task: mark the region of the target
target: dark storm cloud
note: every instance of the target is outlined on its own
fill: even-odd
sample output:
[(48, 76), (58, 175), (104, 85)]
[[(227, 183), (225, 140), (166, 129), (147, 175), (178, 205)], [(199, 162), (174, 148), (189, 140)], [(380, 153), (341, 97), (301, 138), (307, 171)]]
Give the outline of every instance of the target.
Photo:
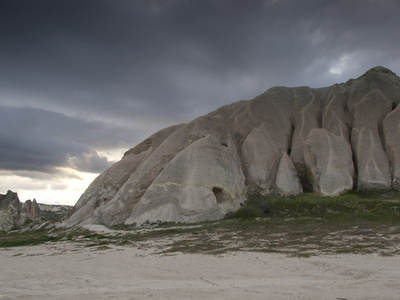
[[(3, 41), (1, 49), (1, 80), (11, 102), (21, 98), (34, 100), (53, 107), (74, 110), (77, 106), (86, 111), (106, 115), (120, 113), (125, 117), (168, 113), (179, 116), (183, 113), (190, 113), (191, 107), (214, 104), (217, 96), (221, 102), (233, 101), (243, 97), (250, 97), (275, 84), (319, 84), (321, 72), (344, 53), (378, 50), (386, 56), (381, 62), (387, 65), (396, 54), (390, 52), (398, 43), (395, 36), (399, 23), (397, 16), (399, 5), (394, 1), (186, 1), (178, 1), (25, 1), (3, 1), (1, 24)], [(250, 77), (257, 81), (253, 87), (259, 91), (234, 91), (238, 94), (234, 100), (230, 91), (237, 82)], [(330, 84), (328, 77), (324, 83)]]
[(93, 149), (106, 150), (124, 141), (131, 140), (132, 132), (127, 130), (96, 121), (91, 122), (70, 117), (61, 114), (33, 108), (16, 108), (0, 106), (0, 169), (7, 170), (20, 170), (50, 172), (55, 172), (55, 167), (71, 167), (80, 171), (95, 173), (101, 172), (111, 164), (106, 157), (102, 157)]
[[(47, 111), (29, 109), (13, 110), (8, 107), (8, 116), (21, 124), (10, 127), (8, 140), (2, 139), (1, 169), (43, 169), (70, 164), (88, 169), (99, 170), (108, 163), (94, 152), (115, 145), (117, 139), (131, 143), (163, 127), (190, 120), (196, 116), (240, 99), (249, 99), (275, 85), (308, 85), (315, 87), (330, 85), (360, 75), (375, 65), (383, 65), (398, 73), (400, 68), (398, 29), (400, 25), (400, 5), (399, 1), (323, 0), (296, 1), (292, 0), (247, 1), (221, 0), (46, 0), (2, 0), (0, 6), (0, 104), (17, 107), (26, 105)], [(70, 116), (80, 115), (80, 120), (53, 114), (48, 111), (60, 112)], [(118, 128), (106, 128), (103, 121), (114, 122)], [(99, 121), (85, 123), (82, 118)], [(37, 122), (31, 126), (32, 118)], [(7, 136), (3, 129), (2, 137)]]

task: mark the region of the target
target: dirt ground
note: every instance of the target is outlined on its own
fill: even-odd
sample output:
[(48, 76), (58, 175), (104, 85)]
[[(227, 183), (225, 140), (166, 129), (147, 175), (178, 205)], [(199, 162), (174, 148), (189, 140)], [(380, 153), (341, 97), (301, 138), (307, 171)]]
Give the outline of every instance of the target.
[(92, 248), (64, 241), (33, 246), (0, 249), (0, 299), (187, 299), (343, 299), (400, 299), (400, 257), (371, 254), (358, 255), (354, 254), (326, 255), (319, 255), (308, 257), (295, 257), (274, 253), (240, 252), (230, 252), (218, 255), (201, 254), (157, 253), (157, 240), (145, 247), (115, 246)]

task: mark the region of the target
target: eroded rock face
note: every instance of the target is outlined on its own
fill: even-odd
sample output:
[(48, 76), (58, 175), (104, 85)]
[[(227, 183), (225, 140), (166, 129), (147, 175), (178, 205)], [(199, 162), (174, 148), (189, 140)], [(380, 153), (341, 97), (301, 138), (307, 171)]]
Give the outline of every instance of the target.
[(0, 195), (0, 231), (6, 231), (23, 224), (28, 220), (33, 221), (40, 221), (41, 217), (40, 209), (35, 199), (33, 201), (29, 200), (22, 204), (19, 199), (17, 194), (9, 190), (5, 195)]
[(21, 211), (22, 206), (18, 198), (17, 194), (9, 190), (6, 195), (0, 195), (0, 231), (7, 231), (15, 226)]
[(350, 145), (346, 139), (340, 136), (334, 134), (325, 129), (312, 129), (304, 144), (304, 157), (308, 175), (308, 179), (312, 185), (314, 192), (327, 196), (337, 196), (353, 189), (353, 181), (355, 173), (352, 158), (352, 153)]
[(327, 97), (325, 106), (323, 110), (322, 119), (322, 128), (326, 129), (332, 133), (345, 139), (349, 141), (349, 136), (350, 134), (349, 129), (350, 125), (349, 124), (348, 117), (343, 106), (345, 102), (346, 98), (346, 93), (339, 87), (334, 86), (330, 91)]
[(233, 146), (219, 141), (215, 136), (209, 135), (193, 143), (175, 157), (154, 181), (135, 207), (125, 223), (127, 224), (163, 221), (186, 222), (196, 222), (206, 220), (214, 220), (223, 218), (227, 213), (235, 211), (245, 199), (245, 179), (240, 166), (240, 160)]
[(282, 119), (280, 123), (280, 128), (272, 130), (263, 125), (252, 130), (245, 140), (242, 146), (242, 159), (248, 185), (256, 189), (262, 194), (271, 194), (274, 190), (274, 184), (278, 166), (283, 152), (287, 152), (291, 130), (290, 121)]
[(35, 222), (40, 221), (41, 217), (41, 211), (39, 206), (35, 199), (31, 200), (28, 200), (23, 203), (21, 213), (19, 219), (19, 223), (23, 224), (25, 222), (28, 220), (34, 221)]
[(382, 142), (379, 134), (381, 123), (385, 115), (389, 113), (392, 109), (392, 104), (379, 89), (375, 89), (363, 97), (354, 107), (354, 117), (352, 133), (352, 145), (356, 160), (358, 172), (358, 189), (364, 190), (387, 189), (391, 189), (391, 177), (389, 167), (389, 160), (383, 148)]
[(282, 156), (280, 160), (276, 176), (275, 183), (275, 192), (281, 195), (287, 196), (291, 196), (301, 194), (303, 191), (303, 189), (299, 179), (294, 165), (287, 153), (283, 152)]
[(397, 104), (397, 108), (386, 116), (383, 122), (383, 131), (384, 135), (385, 145), (386, 152), (390, 161), (390, 169), (392, 177), (392, 188), (400, 191), (400, 106)]
[(345, 83), (318, 89), (306, 87), (275, 87), (249, 101), (240, 101), (220, 108), (187, 124), (183, 124), (161, 130), (126, 153), (122, 160), (103, 172), (89, 187), (77, 203), (67, 225), (71, 226), (78, 223), (133, 224), (161, 221), (190, 222), (222, 218), (226, 212), (236, 209), (249, 189), (264, 194), (275, 193), (285, 195), (294, 195), (307, 191), (314, 191), (324, 195), (337, 195), (354, 188), (361, 190), (399, 188), (400, 172), (399, 109), (393, 110), (400, 101), (400, 80), (394, 73), (384, 67), (375, 67), (356, 79), (352, 79)]

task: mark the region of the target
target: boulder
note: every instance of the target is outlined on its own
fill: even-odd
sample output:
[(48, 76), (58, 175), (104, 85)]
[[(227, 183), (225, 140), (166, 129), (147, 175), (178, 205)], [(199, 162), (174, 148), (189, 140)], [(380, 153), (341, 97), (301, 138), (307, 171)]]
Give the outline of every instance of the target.
[(353, 181), (355, 173), (352, 158), (352, 152), (349, 142), (344, 138), (336, 135), (325, 129), (312, 129), (304, 144), (304, 158), (307, 169), (308, 179), (312, 185), (314, 191), (325, 196), (337, 196), (353, 189)]

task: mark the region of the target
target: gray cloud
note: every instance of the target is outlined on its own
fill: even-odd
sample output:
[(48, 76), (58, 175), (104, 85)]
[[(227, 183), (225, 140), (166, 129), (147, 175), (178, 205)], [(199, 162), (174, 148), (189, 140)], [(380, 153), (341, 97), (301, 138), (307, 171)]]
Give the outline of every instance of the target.
[(93, 149), (102, 150), (117, 148), (121, 141), (132, 143), (132, 130), (109, 125), (98, 121), (87, 121), (44, 110), (26, 107), (19, 108), (0, 106), (0, 169), (7, 170), (20, 170), (50, 172), (56, 172), (55, 167), (72, 167), (76, 170), (95, 173), (100, 172), (111, 164), (106, 157), (102, 157)]
[(399, 1), (319, 0), (302, 1), (288, 0), (256, 0), (252, 1), (226, 0), (175, 0), (171, 1), (153, 0), (34, 0), (3, 0), (0, 12), (0, 63), (1, 147), (0, 168), (12, 170), (38, 170), (49, 172), (57, 166), (69, 166), (98, 172), (109, 164), (98, 151), (111, 150), (120, 145), (133, 145), (153, 132), (166, 126), (190, 120), (226, 104), (242, 99), (249, 99), (275, 85), (321, 87), (341, 82), (360, 75), (375, 65), (384, 65), (399, 74), (400, 64), (398, 29), (400, 25), (400, 5)]
[(84, 172), (93, 173), (99, 173), (101, 172), (111, 165), (113, 162), (108, 161), (107, 157), (103, 157), (99, 156), (97, 152), (93, 151), (92, 151), (88, 153), (82, 153), (82, 154), (70, 157), (68, 165), (74, 169)]

